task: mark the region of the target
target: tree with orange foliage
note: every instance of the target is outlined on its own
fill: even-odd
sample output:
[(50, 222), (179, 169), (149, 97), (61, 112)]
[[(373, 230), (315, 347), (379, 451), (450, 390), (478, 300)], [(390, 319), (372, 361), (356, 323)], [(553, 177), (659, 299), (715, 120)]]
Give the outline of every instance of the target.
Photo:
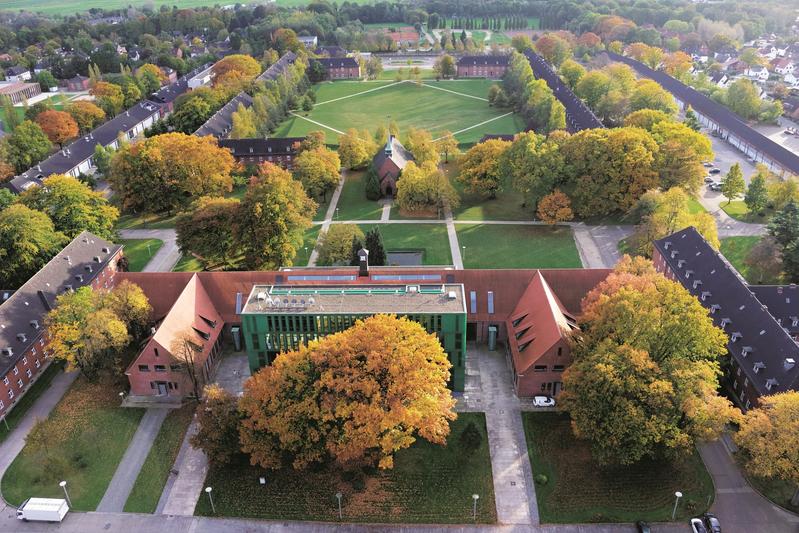
[(76, 101), (67, 106), (65, 111), (70, 114), (77, 124), (80, 132), (86, 132), (90, 131), (105, 120), (107, 114), (101, 108), (91, 102), (85, 101)]
[(549, 33), (542, 36), (535, 42), (534, 46), (537, 52), (549, 63), (558, 68), (571, 54), (571, 48), (569, 42), (565, 39), (558, 35), (553, 33)]
[(243, 416), (240, 435), (243, 452), (250, 454), (251, 464), (277, 470), (287, 457), (296, 470), (331, 460), (343, 466), (375, 465), (383, 469), (392, 469), (394, 453), (412, 445), (418, 436), (434, 444), (444, 444), (450, 430), (449, 421), (456, 419), (453, 395), (447, 387), (451, 365), (438, 339), (416, 322), (390, 315), (377, 315), (358, 322), (350, 329), (309, 343), (298, 350), (279, 355), (272, 365), (261, 370), (248, 380), (239, 405)]
[(37, 115), (35, 121), (41, 128), (47, 136), (50, 141), (58, 144), (62, 148), (64, 143), (76, 137), (79, 132), (77, 123), (69, 113), (55, 110), (47, 110)]
[[(251, 79), (257, 76), (261, 73), (261, 67), (257, 60), (250, 56), (245, 54), (233, 54), (223, 58), (212, 67), (213, 74), (217, 78), (229, 72), (234, 71), (239, 72), (246, 77)], [(215, 79), (214, 84), (217, 84)]]
[(567, 221), (573, 219), (573, 213), (571, 209), (571, 202), (568, 196), (556, 188), (553, 192), (543, 197), (538, 204), (537, 213), (539, 218), (544, 222), (551, 225), (557, 224), (559, 222)]
[(121, 86), (112, 83), (99, 81), (93, 85), (89, 91), (91, 95), (95, 96), (97, 103), (107, 115), (114, 116), (122, 111), (124, 103), (124, 96)]
[(683, 77), (690, 70), (693, 65), (693, 61), (690, 55), (681, 51), (676, 51), (676, 52), (666, 55), (663, 61), (664, 70), (670, 75), (679, 79)]

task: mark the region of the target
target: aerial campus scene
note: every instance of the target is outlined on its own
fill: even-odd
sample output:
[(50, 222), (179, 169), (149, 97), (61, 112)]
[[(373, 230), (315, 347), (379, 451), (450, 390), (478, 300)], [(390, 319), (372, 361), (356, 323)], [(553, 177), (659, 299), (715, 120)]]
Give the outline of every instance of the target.
[(0, 9), (0, 532), (429, 531), (799, 533), (799, 0), (353, 0), (277, 0), (227, 4), (214, 0), (2, 0)]

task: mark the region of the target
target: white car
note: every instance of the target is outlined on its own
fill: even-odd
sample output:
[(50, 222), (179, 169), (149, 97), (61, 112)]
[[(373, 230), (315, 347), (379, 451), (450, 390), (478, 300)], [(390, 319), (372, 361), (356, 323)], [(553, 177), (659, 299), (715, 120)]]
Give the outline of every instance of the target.
[(555, 407), (555, 399), (551, 397), (543, 395), (537, 395), (533, 397), (533, 405), (536, 407)]
[(693, 518), (690, 522), (691, 527), (693, 533), (709, 533), (705, 525), (701, 519), (697, 518)]

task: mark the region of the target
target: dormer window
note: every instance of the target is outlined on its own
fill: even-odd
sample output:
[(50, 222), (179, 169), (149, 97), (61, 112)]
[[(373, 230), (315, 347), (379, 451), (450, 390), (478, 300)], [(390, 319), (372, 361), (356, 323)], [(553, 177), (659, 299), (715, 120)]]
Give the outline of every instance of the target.
[(695, 280), (693, 283), (693, 287), (695, 290), (698, 286), (702, 285), (702, 281), (700, 280)]
[(686, 279), (691, 277), (690, 276), (695, 272), (692, 270), (687, 270), (685, 273), (685, 275)]
[(673, 250), (671, 253), (671, 258), (674, 259), (678, 253), (678, 251), (677, 250)]
[(744, 346), (742, 349), (741, 353), (744, 358), (747, 357), (748, 354), (753, 352), (753, 348), (750, 346)]
[(725, 329), (726, 325), (731, 323), (731, 320), (728, 318), (722, 318), (720, 325), (721, 329)]
[(681, 259), (677, 261), (677, 264), (678, 268), (682, 268), (686, 261)]
[(713, 314), (717, 311), (721, 309), (721, 306), (718, 304), (712, 304), (710, 308), (710, 313)]
[(38, 330), (39, 328), (39, 324), (38, 320), (32, 320), (30, 321), (30, 325), (34, 330)]
[(765, 387), (766, 385), (766, 389), (770, 391), (773, 387), (778, 386), (779, 384), (777, 380), (773, 378), (769, 378), (766, 382)]
[(742, 334), (739, 332), (733, 332), (731, 336), (731, 342), (735, 343), (738, 339), (742, 338)]
[(757, 374), (761, 369), (765, 369), (766, 365), (761, 361), (757, 362), (755, 362), (753, 366), (753, 372)]
[(664, 245), (664, 249), (666, 250), (670, 249), (668, 248), (673, 244), (669, 241), (666, 241)]
[(24, 343), (27, 341), (27, 337), (24, 333), (20, 333), (16, 335), (18, 341)]
[(792, 327), (799, 327), (799, 317), (791, 317), (792, 323)]

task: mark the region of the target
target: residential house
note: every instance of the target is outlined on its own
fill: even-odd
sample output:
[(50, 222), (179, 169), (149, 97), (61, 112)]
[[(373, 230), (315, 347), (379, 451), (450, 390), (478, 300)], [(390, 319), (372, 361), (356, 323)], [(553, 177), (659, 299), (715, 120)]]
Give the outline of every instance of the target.
[[(761, 396), (799, 389), (799, 348), (788, 328), (799, 328), (799, 319), (794, 313), (790, 298), (793, 293), (790, 287), (760, 289), (749, 285), (721, 253), (712, 248), (696, 228), (690, 227), (654, 242), (653, 262), (657, 270), (673, 281), (677, 281), (707, 308), (714, 323), (728, 335), (727, 347), (731, 361), (725, 372), (728, 388), (743, 410), (747, 410), (758, 405)], [(773, 312), (766, 302), (774, 306)]]
[(501, 78), (508, 67), (509, 61), (509, 56), (505, 55), (474, 55), (470, 56), (462, 56), (457, 63), (457, 74), (458, 78), (477, 77), (495, 79)]
[(790, 73), (795, 73), (796, 67), (793, 61), (789, 59), (783, 58), (779, 58), (771, 61), (771, 66), (774, 72), (783, 76)]
[(719, 71), (715, 71), (717, 72), (712, 72), (709, 76), (709, 80), (716, 85), (721, 88), (725, 88), (729, 85), (730, 80), (726, 73)]
[(314, 49), (318, 44), (318, 36), (297, 36), (298, 41), (308, 50)]
[(769, 73), (768, 69), (764, 66), (758, 65), (753, 66), (749, 66), (745, 72), (745, 75), (757, 81), (763, 82), (767, 81), (769, 77)]
[(109, 288), (113, 286), (117, 272), (117, 263), (122, 254), (122, 246), (112, 244), (88, 232), (82, 232), (58, 254), (16, 291), (0, 300), (0, 373), (2, 380), (0, 387), (0, 417), (5, 417), (51, 362), (45, 325), (46, 314), (57, 306), (57, 297), (65, 292), (87, 286), (96, 289)]
[(253, 103), (252, 97), (247, 93), (242, 91), (230, 100), (204, 123), (193, 135), (204, 136), (211, 135), (219, 139), (226, 139), (232, 128), (233, 115), (238, 109), (240, 105), (248, 109)]
[(79, 92), (88, 91), (90, 86), (90, 78), (81, 75), (77, 75), (74, 77), (66, 80), (66, 87), (67, 91), (72, 92)]
[(332, 58), (339, 57), (345, 57), (347, 54), (347, 50), (340, 46), (335, 45), (333, 46), (325, 46), (319, 47), (314, 50), (314, 54), (321, 57), (328, 57)]
[(32, 77), (30, 70), (24, 67), (18, 66), (14, 66), (5, 70), (5, 80), (11, 82), (23, 82), (30, 81)]
[(414, 157), (402, 144), (396, 136), (390, 135), (384, 148), (377, 153), (374, 157), (372, 163), (374, 169), (377, 173), (380, 184), (380, 188), (382, 196), (393, 196), (397, 190), (397, 181), (400, 177), (402, 171), (409, 161), (413, 161)]

